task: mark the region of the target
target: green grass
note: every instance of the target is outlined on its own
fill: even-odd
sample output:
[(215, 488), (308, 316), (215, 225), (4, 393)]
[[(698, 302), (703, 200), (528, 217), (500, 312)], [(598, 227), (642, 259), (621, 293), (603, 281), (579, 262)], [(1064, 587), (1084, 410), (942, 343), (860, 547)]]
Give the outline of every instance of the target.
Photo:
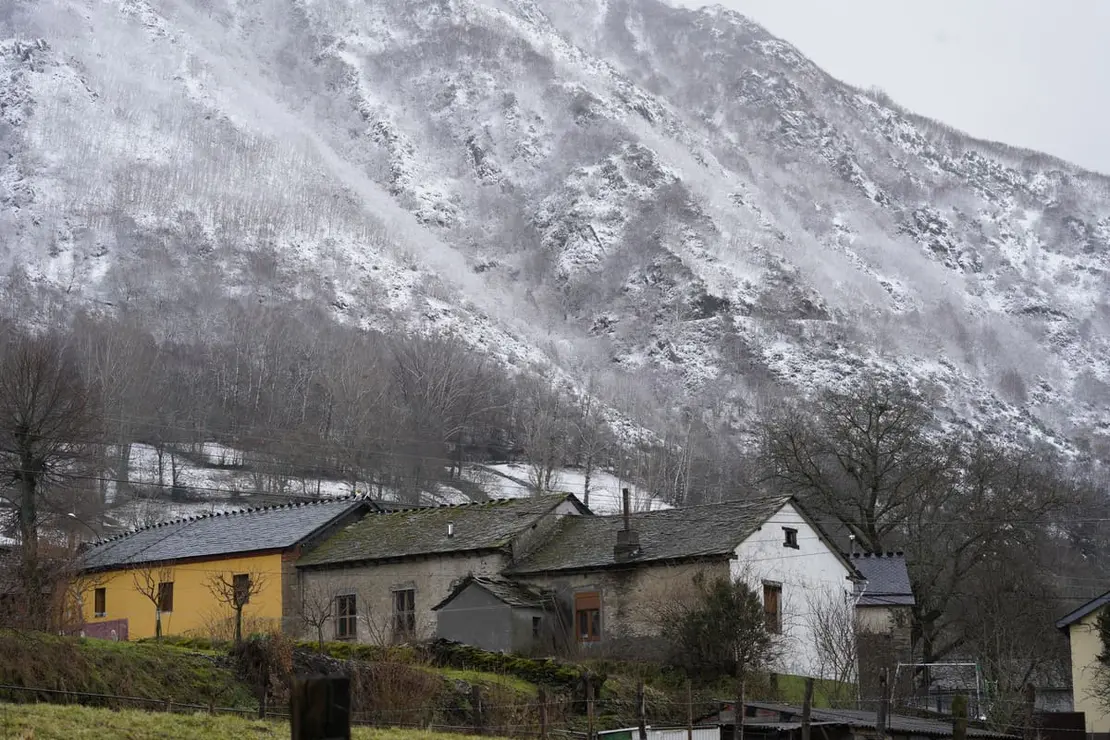
[[(165, 645), (68, 638), (39, 633), (19, 633), (0, 631), (0, 683), (61, 691), (129, 696), (186, 704), (244, 707), (257, 706), (252, 693), (236, 674), (229, 659), (216, 653)], [(24, 691), (0, 691), (0, 700), (23, 702), (57, 699), (57, 694), (36, 694)], [(109, 699), (88, 699), (85, 703), (115, 705)]]
[(528, 698), (535, 698), (538, 694), (537, 686), (516, 676), (471, 670), (449, 668), (429, 667), (425, 669), (451, 680), (457, 680), (485, 687), (499, 687)]
[[(836, 681), (823, 679), (815, 679), (813, 702), (813, 706), (819, 708), (829, 708), (834, 698), (847, 699), (855, 697), (855, 685), (841, 683)], [(804, 701), (805, 685), (805, 678), (800, 676), (781, 674), (777, 675), (779, 700), (787, 704), (801, 705)]]
[[(268, 738), (276, 740), (290, 737), (289, 723), (252, 720), (228, 715), (174, 714), (127, 710), (119, 711), (86, 707), (39, 704), (0, 704), (0, 737), (16, 740), (100, 740), (107, 738), (126, 740), (247, 740), (253, 738)], [(376, 729), (355, 727), (351, 735), (356, 740), (465, 740), (466, 736), (405, 729)]]

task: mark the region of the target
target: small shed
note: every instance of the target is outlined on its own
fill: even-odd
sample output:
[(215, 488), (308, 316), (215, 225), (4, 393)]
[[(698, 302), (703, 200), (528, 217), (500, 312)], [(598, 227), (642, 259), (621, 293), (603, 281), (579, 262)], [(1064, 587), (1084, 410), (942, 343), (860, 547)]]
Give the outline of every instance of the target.
[(470, 575), (461, 581), (442, 602), (433, 607), (437, 619), (437, 638), (471, 645), (491, 652), (526, 653), (540, 646), (551, 629), (549, 612), (545, 609), (543, 594), (522, 584), (504, 579)]
[[(801, 735), (802, 707), (764, 702), (747, 702), (744, 706), (744, 736), (763, 740), (798, 740)], [(815, 709), (811, 711), (812, 736), (816, 740), (879, 740), (877, 712), (851, 709)], [(940, 740), (953, 737), (953, 726), (951, 720), (933, 719), (893, 713), (887, 717), (887, 729), (884, 737), (893, 740)], [(721, 727), (722, 740), (732, 740), (735, 736), (735, 714), (731, 703), (721, 702), (719, 712), (699, 720), (700, 724), (715, 724)], [(1013, 736), (969, 724), (967, 731), (968, 740), (1015, 740)]]
[[(687, 740), (692, 736), (693, 740), (720, 740), (721, 735), (719, 726), (696, 726), (691, 729), (684, 727), (655, 727), (647, 726), (647, 740)], [(612, 730), (602, 731), (597, 733), (599, 740), (639, 740), (639, 728), (623, 728)]]

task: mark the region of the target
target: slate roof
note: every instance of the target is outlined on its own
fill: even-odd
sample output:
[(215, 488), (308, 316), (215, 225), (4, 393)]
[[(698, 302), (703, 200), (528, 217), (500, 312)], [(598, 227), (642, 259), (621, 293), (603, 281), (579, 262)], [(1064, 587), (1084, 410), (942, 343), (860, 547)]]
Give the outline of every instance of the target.
[(850, 557), (851, 562), (867, 581), (865, 589), (857, 604), (860, 607), (883, 606), (912, 606), (916, 603), (911, 585), (905, 558), (902, 552), (888, 552), (884, 553), (853, 553)]
[(217, 513), (168, 521), (111, 538), (90, 548), (84, 556), (84, 568), (88, 570), (107, 569), (149, 563), (220, 556), (261, 551), (288, 549), (300, 543), (342, 517), (362, 509), (367, 509), (373, 504), (362, 498), (343, 498)]
[(505, 579), (475, 576), (467, 577), (454, 588), (451, 593), (431, 610), (435, 611), (444, 607), (471, 585), (482, 588), (503, 603), (513, 607), (530, 608), (543, 608), (543, 600), (541, 595), (526, 585)]
[[(737, 546), (792, 499), (787, 496), (744, 500), (633, 514), (631, 527), (639, 534), (640, 552), (627, 564), (731, 556)], [(530, 573), (567, 570), (590, 570), (615, 566), (614, 549), (618, 532), (623, 526), (623, 517), (616, 515), (566, 518), (547, 543), (529, 557), (509, 569), (511, 573)]]
[[(538, 496), (423, 508), (374, 514), (347, 526), (301, 558), (297, 567), (394, 559), (413, 556), (499, 550), (508, 546), (513, 538), (564, 502), (571, 501), (583, 514), (590, 514), (572, 494), (548, 494)], [(453, 535), (448, 536), (448, 524), (453, 524)], [(573, 516), (567, 519), (593, 518)]]
[(1071, 625), (1081, 620), (1090, 614), (1104, 606), (1110, 602), (1110, 592), (1106, 592), (1100, 596), (1093, 599), (1080, 606), (1055, 622), (1055, 626), (1059, 629), (1066, 629)]
[[(939, 719), (930, 719), (901, 714), (889, 714), (887, 722), (889, 731), (894, 734), (905, 735), (919, 735), (933, 737), (953, 737), (952, 722)], [(829, 725), (844, 725), (856, 728), (877, 729), (877, 711), (846, 709), (824, 709), (812, 708), (811, 713), (811, 722)], [(788, 723), (801, 717), (802, 707), (754, 701), (746, 702), (744, 706), (768, 712), (779, 712), (778, 722)], [(967, 737), (994, 738), (1000, 740), (1014, 736), (981, 728), (968, 726)], [(713, 716), (720, 725), (734, 725), (734, 713), (731, 708)], [(754, 724), (774, 724), (774, 720), (764, 717), (745, 718), (745, 725), (750, 721)]]

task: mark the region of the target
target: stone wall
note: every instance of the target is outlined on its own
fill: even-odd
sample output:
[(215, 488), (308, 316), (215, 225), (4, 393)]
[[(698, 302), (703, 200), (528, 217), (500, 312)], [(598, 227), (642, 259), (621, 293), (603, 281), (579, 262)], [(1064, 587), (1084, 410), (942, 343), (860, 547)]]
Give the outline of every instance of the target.
[[(358, 612), (357, 641), (384, 644), (392, 640), (392, 626), (395, 590), (410, 589), (415, 590), (416, 638), (429, 638), (435, 635), (436, 619), (432, 608), (449, 595), (453, 587), (468, 575), (495, 576), (508, 565), (508, 558), (500, 554), (463, 553), (463, 554), (414, 558), (396, 562), (377, 562), (349, 567), (330, 566), (326, 569), (300, 569), (299, 585), (303, 595), (320, 596), (331, 599), (343, 594), (355, 594)], [(335, 639), (335, 623), (333, 619), (325, 626), (324, 639)]]

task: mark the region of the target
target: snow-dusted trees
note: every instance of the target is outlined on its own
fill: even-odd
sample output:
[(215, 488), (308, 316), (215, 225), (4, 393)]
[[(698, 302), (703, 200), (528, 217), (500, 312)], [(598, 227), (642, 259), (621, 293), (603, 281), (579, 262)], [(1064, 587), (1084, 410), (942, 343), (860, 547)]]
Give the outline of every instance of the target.
[(43, 627), (47, 606), (43, 597), (49, 578), (40, 551), (40, 530), (53, 518), (64, 516), (77, 508), (76, 496), (82, 489), (78, 482), (89, 474), (82, 468), (87, 461), (96, 417), (90, 400), (87, 385), (80, 372), (70, 347), (55, 335), (28, 336), (4, 327), (6, 333), (0, 340), (0, 472), (5, 484), (4, 494), (16, 520), (20, 544), (19, 591), (25, 602), (23, 616), (29, 626)]

